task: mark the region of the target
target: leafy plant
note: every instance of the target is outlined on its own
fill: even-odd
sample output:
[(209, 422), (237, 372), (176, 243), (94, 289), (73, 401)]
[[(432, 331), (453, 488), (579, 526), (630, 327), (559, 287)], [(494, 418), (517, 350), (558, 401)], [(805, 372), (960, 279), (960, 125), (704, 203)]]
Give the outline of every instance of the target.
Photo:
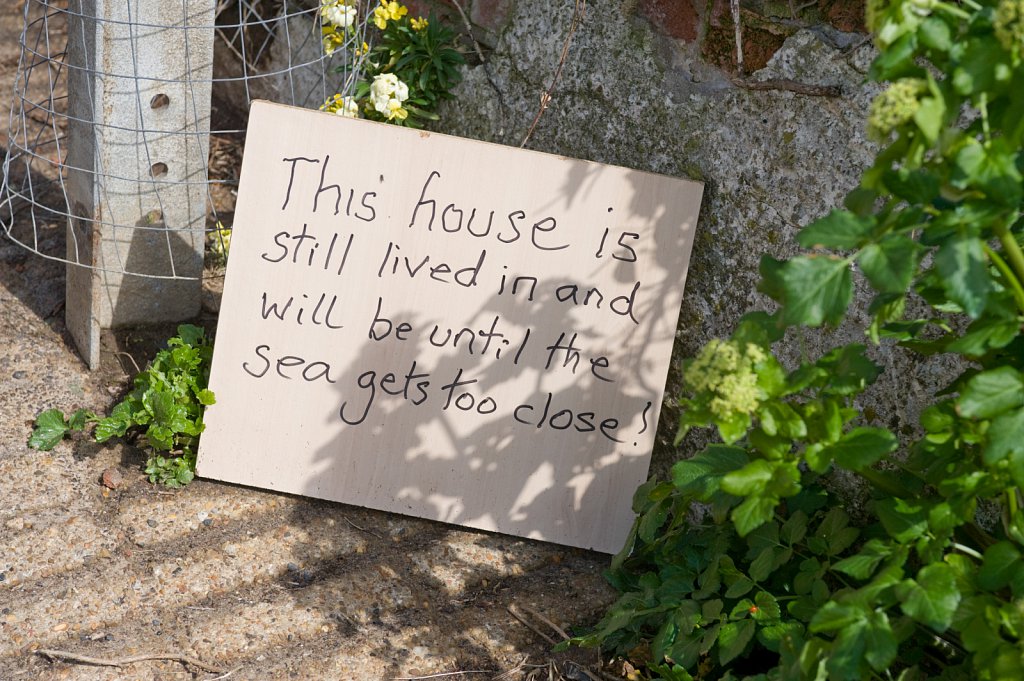
[[(747, 314), (727, 341), (713, 341), (685, 366), (680, 435), (695, 427), (714, 427), (723, 441), (674, 466), (671, 481), (650, 481), (635, 493), (636, 522), (624, 550), (613, 559), (608, 578), (623, 593), (592, 633), (573, 640), (646, 662), (648, 674), (664, 679), (950, 679), (1007, 680), (1024, 678), (1024, 334), (1024, 220), (1020, 215), (1024, 196), (1024, 1), (1006, 0), (952, 4), (930, 0), (871, 1), (867, 18), (881, 52), (870, 69), (871, 78), (892, 83), (873, 103), (868, 130), (884, 146), (842, 208), (808, 225), (797, 238), (810, 252), (787, 261), (763, 258), (760, 289), (780, 304), (776, 312)], [(790, 327), (838, 326), (852, 302), (855, 267), (874, 293), (866, 335), (872, 342), (898, 346), (923, 358), (940, 353), (959, 358), (966, 370), (936, 395), (922, 414), (920, 437), (903, 436), (867, 423), (854, 401), (881, 373), (859, 344), (846, 345), (788, 371), (771, 353)], [(865, 520), (854, 526), (842, 498), (828, 492), (841, 486), (859, 477), (870, 494)], [(990, 523), (978, 521), (980, 507), (1000, 510)]]
[(425, 122), (439, 120), (435, 110), (442, 100), (452, 98), (451, 91), (462, 79), (458, 68), (465, 61), (456, 44), (456, 33), (433, 14), (427, 19), (409, 16), (406, 6), (392, 0), (384, 0), (363, 18), (368, 42), (358, 43), (358, 10), (356, 0), (322, 0), (324, 48), (329, 55), (339, 48), (348, 48), (349, 54), (336, 71), (344, 75), (343, 92), (329, 98), (320, 109), (340, 115), (367, 118), (420, 129)]
[(46, 410), (37, 417), (36, 427), (29, 441), (31, 447), (44, 450), (52, 449), (69, 430), (82, 430), (87, 423), (95, 422), (94, 439), (100, 443), (130, 434), (139, 436), (151, 451), (145, 470), (151, 482), (177, 487), (187, 484), (194, 478), (197, 443), (204, 428), (203, 415), (205, 407), (214, 403), (214, 394), (207, 388), (213, 349), (202, 328), (191, 325), (180, 325), (176, 336), (168, 340), (166, 348), (160, 351), (149, 365), (135, 377), (133, 390), (113, 408), (108, 418), (99, 419), (91, 412), (79, 409), (69, 420), (57, 409)]

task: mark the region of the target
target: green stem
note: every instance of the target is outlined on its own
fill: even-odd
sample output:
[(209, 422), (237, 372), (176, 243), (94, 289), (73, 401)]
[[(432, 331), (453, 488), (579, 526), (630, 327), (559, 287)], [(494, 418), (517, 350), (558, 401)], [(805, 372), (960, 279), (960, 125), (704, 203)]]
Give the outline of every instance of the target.
[(971, 548), (961, 544), (953, 542), (952, 547), (956, 550), (975, 558), (979, 560), (983, 560), (983, 555), (977, 551)]
[(978, 106), (981, 116), (983, 134), (985, 141), (985, 146), (987, 147), (991, 141), (990, 128), (988, 117), (987, 105), (988, 93), (983, 91), (980, 95), (980, 98)]
[(994, 231), (1002, 246), (1007, 259), (1016, 276), (1012, 278), (1015, 282), (1017, 288), (1021, 288), (1024, 281), (1024, 254), (1014, 235), (1010, 229), (1006, 224), (1000, 223), (995, 226)]
[(1017, 305), (1020, 310), (1024, 313), (1024, 287), (1014, 274), (1013, 271), (1003, 258), (986, 244), (984, 247), (986, 254), (1003, 276), (1006, 281), (1007, 286), (1012, 292)]

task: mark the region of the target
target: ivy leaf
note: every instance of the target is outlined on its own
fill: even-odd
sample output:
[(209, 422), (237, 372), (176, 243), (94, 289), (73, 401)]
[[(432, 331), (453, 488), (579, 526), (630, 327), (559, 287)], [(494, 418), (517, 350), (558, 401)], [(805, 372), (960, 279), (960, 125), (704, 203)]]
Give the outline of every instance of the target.
[(945, 241), (939, 248), (935, 256), (935, 265), (942, 281), (942, 285), (949, 299), (956, 303), (972, 318), (977, 318), (983, 311), (992, 286), (987, 267), (983, 243), (979, 238), (958, 234)]
[(909, 287), (917, 265), (917, 257), (920, 247), (914, 240), (901, 235), (891, 235), (878, 243), (870, 244), (859, 253), (858, 260), (862, 270), (874, 289), (881, 293), (902, 293)]
[(754, 621), (749, 619), (745, 619), (735, 622), (729, 622), (723, 625), (718, 635), (719, 658), (720, 664), (726, 665), (741, 654), (753, 637), (756, 630), (756, 625)]
[(844, 434), (838, 442), (825, 448), (823, 455), (834, 458), (839, 465), (849, 470), (857, 471), (872, 465), (897, 448), (898, 442), (895, 436), (887, 429), (871, 427), (857, 427)]
[(970, 379), (961, 394), (958, 404), (960, 414), (966, 417), (991, 418), (1011, 409), (1024, 405), (1024, 379), (1019, 371), (1010, 366), (1003, 366), (979, 373)]
[(932, 563), (924, 567), (919, 571), (915, 580), (905, 580), (901, 586), (902, 609), (905, 614), (941, 633), (949, 627), (961, 599), (961, 595), (956, 583), (956, 572), (952, 567), (944, 563)]
[(29, 439), (28, 444), (31, 448), (43, 451), (52, 450), (63, 438), (68, 429), (63, 412), (58, 409), (50, 409), (40, 413), (37, 417), (34, 429)]
[(797, 237), (799, 244), (805, 248), (825, 247), (843, 250), (855, 248), (868, 237), (875, 224), (874, 218), (867, 218), (858, 216), (849, 211), (841, 210), (833, 210), (828, 215), (813, 222), (801, 230)]
[(788, 323), (815, 327), (824, 324), (835, 326), (843, 319), (852, 299), (852, 277), (848, 260), (829, 256), (812, 255), (794, 258), (785, 264), (779, 274), (783, 290), (783, 319)]

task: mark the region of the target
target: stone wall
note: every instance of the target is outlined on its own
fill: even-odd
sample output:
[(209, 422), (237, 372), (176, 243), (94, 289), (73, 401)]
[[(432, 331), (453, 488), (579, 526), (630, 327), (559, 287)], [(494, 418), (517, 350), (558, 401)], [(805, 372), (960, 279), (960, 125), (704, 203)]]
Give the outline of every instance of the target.
[[(699, 9), (688, 0), (587, 1), (585, 19), (575, 35), (551, 102), (526, 145), (537, 150), (704, 181), (706, 188), (678, 331), (677, 359), (690, 355), (710, 338), (727, 336), (742, 313), (772, 304), (756, 291), (759, 259), (766, 253), (779, 257), (795, 253), (794, 236), (800, 227), (838, 205), (872, 159), (875, 148), (864, 136), (866, 112), (878, 86), (864, 82), (874, 51), (862, 33), (838, 30), (860, 27), (859, 9), (837, 2), (805, 7), (797, 19), (769, 17), (772, 10), (789, 17), (789, 4), (744, 6), (745, 63), (764, 65), (747, 77), (755, 82), (778, 78), (805, 85), (838, 87), (839, 96), (810, 96), (792, 91), (752, 89), (735, 84), (735, 58), (723, 44), (734, 45), (728, 1), (712, 0)], [(510, 145), (521, 144), (559, 61), (572, 13), (573, 2), (548, 0), (478, 1), (469, 10), (487, 62), (468, 67), (455, 99), (444, 107), (439, 131)], [(917, 426), (917, 408), (933, 386), (953, 369), (940, 365), (912, 365), (898, 349), (882, 348), (872, 352), (888, 368), (863, 404), (866, 414), (900, 433)], [(865, 292), (861, 292), (848, 324), (837, 331), (788, 339), (782, 354), (793, 363), (804, 353), (811, 358), (837, 343), (863, 340)], [(693, 453), (699, 442), (692, 438), (679, 452), (670, 448), (677, 418), (670, 397), (678, 392), (678, 372), (672, 371), (653, 469), (662, 470), (678, 456)]]

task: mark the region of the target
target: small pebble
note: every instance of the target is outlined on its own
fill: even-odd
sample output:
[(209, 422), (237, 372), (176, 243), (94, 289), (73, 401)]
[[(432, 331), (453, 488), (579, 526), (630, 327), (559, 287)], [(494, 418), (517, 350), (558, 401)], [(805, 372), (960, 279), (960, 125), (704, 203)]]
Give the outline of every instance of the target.
[(202, 521), (203, 525), (208, 527), (213, 525), (213, 519), (209, 518), (207, 518)]
[(146, 522), (149, 527), (153, 528), (157, 527), (158, 524), (156, 520), (152, 519), (148, 519)]
[(287, 570), (291, 572), (297, 572), (299, 569), (298, 565), (294, 563), (288, 563), (287, 566)]
[(12, 375), (14, 379), (23, 379), (27, 377), (27, 372), (22, 370), (18, 370), (20, 371), (15, 371)]
[(115, 489), (123, 483), (124, 477), (120, 470), (116, 467), (109, 467), (102, 472), (102, 484), (109, 489)]

